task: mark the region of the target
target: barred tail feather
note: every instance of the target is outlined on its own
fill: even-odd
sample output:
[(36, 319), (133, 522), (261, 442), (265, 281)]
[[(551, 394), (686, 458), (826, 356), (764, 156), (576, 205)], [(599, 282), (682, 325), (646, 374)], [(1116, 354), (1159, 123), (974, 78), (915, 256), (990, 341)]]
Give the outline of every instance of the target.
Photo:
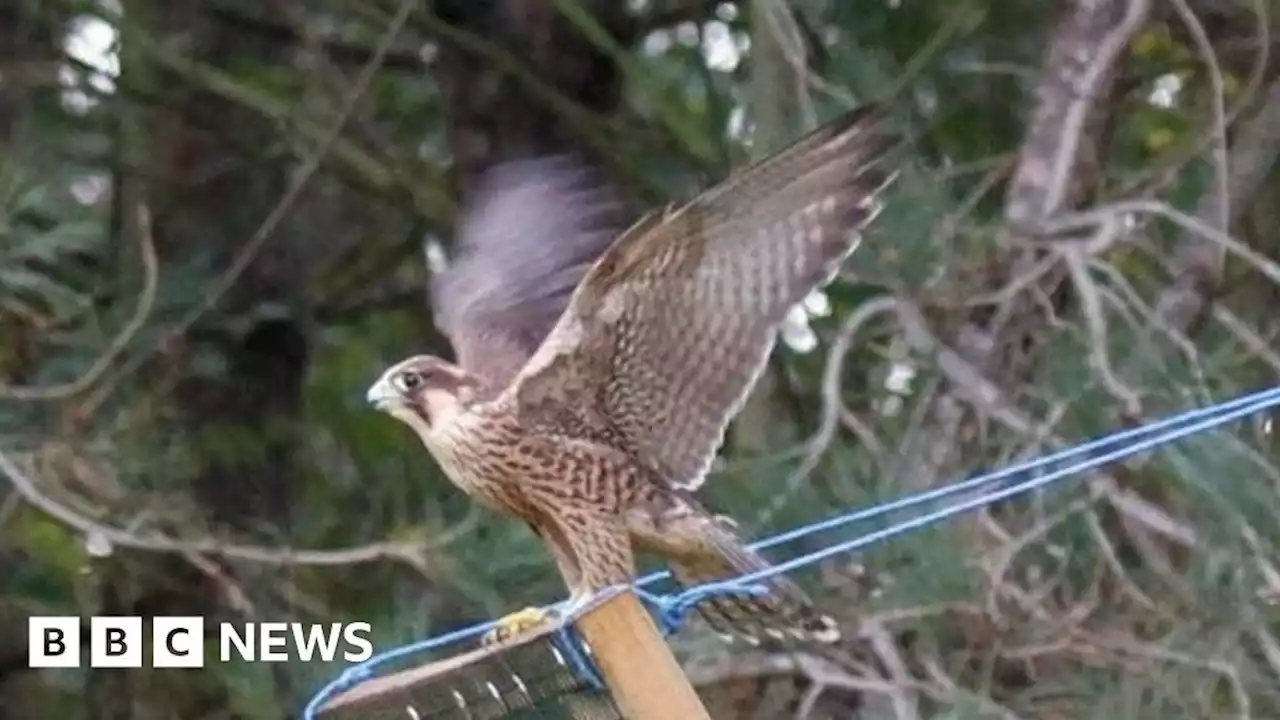
[[(702, 617), (714, 631), (728, 638), (740, 638), (752, 644), (759, 644), (766, 639), (824, 643), (835, 643), (841, 638), (839, 627), (831, 617), (820, 612), (801, 588), (786, 577), (775, 576), (762, 581), (768, 592), (762, 595), (736, 594), (716, 595), (701, 602), (697, 607)], [(727, 531), (721, 531), (710, 544), (716, 552), (694, 557), (683, 557), (671, 564), (672, 577), (682, 586), (686, 588), (741, 576), (768, 568), (768, 562)]]

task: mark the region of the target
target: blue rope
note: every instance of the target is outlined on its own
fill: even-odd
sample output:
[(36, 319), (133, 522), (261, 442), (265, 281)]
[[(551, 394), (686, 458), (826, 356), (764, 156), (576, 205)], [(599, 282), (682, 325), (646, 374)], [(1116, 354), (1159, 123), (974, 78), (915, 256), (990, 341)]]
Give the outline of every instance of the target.
[(594, 662), (586, 652), (585, 648), (572, 624), (565, 624), (555, 634), (553, 642), (567, 657), (577, 676), (586, 680), (588, 684), (598, 691), (604, 691), (606, 687)]
[[(1280, 386), (1201, 409), (1192, 410), (1144, 426), (1128, 429), (1043, 457), (957, 483), (806, 525), (752, 544), (752, 549), (764, 549), (839, 527), (985, 488), (978, 496), (741, 577), (709, 583), (664, 596), (640, 589), (670, 576), (668, 571), (655, 572), (637, 580), (633, 588), (655, 611), (666, 632), (678, 631), (693, 608), (710, 597), (728, 594), (756, 595), (766, 591), (764, 580), (915, 530), (969, 511), (1046, 486), (1057, 481), (1227, 423), (1280, 404)], [(374, 675), (374, 669), (404, 657), (416, 655), (481, 635), (495, 627), (499, 621), (490, 621), (386, 651), (350, 668), (319, 691), (304, 708), (303, 720), (315, 720), (319, 709), (333, 696)], [(581, 644), (572, 632), (559, 632), (555, 638), (577, 672), (595, 687), (603, 688), (596, 665), (580, 650)], [(551, 606), (554, 610), (563, 607), (564, 601)]]
[(320, 708), (333, 697), (374, 675), (375, 669), (402, 658), (416, 655), (479, 636), (495, 627), (499, 622), (495, 620), (468, 627), (429, 639), (412, 643), (379, 653), (364, 661), (348, 668), (335, 679), (322, 688), (307, 704), (303, 712), (303, 720), (316, 720)]
[(632, 589), (638, 596), (650, 606), (657, 615), (665, 635), (673, 634), (681, 629), (692, 609), (704, 601), (715, 597), (730, 594), (749, 596), (759, 596), (768, 593), (768, 588), (765, 584), (756, 582), (744, 582), (725, 587), (720, 583), (710, 583), (689, 588), (675, 595), (665, 596), (646, 591), (637, 586)]
[[(1221, 413), (1244, 407), (1253, 408), (1245, 412), (1249, 414), (1280, 403), (1280, 386), (1203, 408), (1192, 410), (1148, 424), (1124, 430), (1044, 456), (970, 479), (926, 491), (914, 493), (895, 500), (865, 508), (799, 527), (750, 544), (753, 550), (763, 550), (809, 536), (961, 494), (1070, 459), (1093, 454), (1120, 443), (1135, 441)], [(645, 586), (669, 577), (671, 572), (665, 570), (652, 573), (637, 580), (636, 586)]]
[[(968, 485), (973, 487), (1023, 474), (1030, 477), (934, 512), (925, 514), (861, 536), (734, 579), (709, 583), (686, 590), (666, 600), (688, 607), (690, 602), (682, 598), (695, 593), (701, 598), (723, 592), (741, 592), (745, 586), (816, 563), (836, 555), (847, 553), (966, 512), (1043, 487), (1066, 477), (1087, 471), (1247, 416), (1280, 403), (1280, 387), (1253, 395), (1250, 402), (1232, 402), (1175, 417), (1165, 423), (1162, 432), (1151, 432), (1151, 427), (1134, 429), (1029, 463), (1020, 468), (993, 473), (953, 487)], [(1046, 472), (1045, 469), (1077, 455), (1083, 459)]]

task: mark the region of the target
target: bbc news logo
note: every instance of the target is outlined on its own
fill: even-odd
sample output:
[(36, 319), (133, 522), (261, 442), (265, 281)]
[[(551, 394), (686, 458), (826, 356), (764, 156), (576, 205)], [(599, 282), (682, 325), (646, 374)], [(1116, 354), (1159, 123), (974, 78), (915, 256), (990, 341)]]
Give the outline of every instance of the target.
[[(98, 668), (138, 668), (144, 666), (144, 650), (149, 640), (151, 668), (203, 668), (207, 660), (205, 619), (197, 616), (153, 617), (148, 634), (141, 617), (123, 616), (93, 616), (86, 627), (83, 618), (66, 616), (38, 616), (29, 618), (29, 666), (33, 668), (80, 668), (84, 631), (88, 632), (88, 666)], [(247, 662), (331, 661), (361, 662), (372, 657), (371, 626), (365, 622), (319, 624), (290, 622), (234, 623), (217, 623), (217, 660), (224, 663), (239, 660)]]

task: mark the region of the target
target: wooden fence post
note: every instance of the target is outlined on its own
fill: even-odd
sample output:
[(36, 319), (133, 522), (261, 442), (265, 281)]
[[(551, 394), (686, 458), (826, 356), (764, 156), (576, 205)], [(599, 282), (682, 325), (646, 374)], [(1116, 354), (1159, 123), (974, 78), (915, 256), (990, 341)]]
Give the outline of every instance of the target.
[(576, 628), (590, 647), (592, 656), (618, 708), (628, 720), (710, 720), (708, 713), (665, 641), (659, 629), (638, 597), (626, 589), (587, 610), (577, 621)]

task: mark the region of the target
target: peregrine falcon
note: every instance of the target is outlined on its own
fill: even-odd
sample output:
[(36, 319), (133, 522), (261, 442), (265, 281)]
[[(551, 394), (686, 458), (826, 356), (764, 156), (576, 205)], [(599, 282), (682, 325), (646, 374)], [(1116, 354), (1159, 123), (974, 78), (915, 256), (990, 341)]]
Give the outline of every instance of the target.
[[(733, 418), (765, 366), (789, 308), (832, 279), (882, 205), (879, 197), (898, 175), (887, 160), (896, 141), (882, 109), (871, 105), (848, 113), (772, 156), (737, 172), (682, 206), (674, 204), (648, 214), (620, 234), (614, 232), (618, 207), (585, 169), (564, 158), (540, 158), (495, 167), (459, 230), (458, 259), (432, 283), (437, 323), (456, 349), (457, 363), (429, 356), (413, 356), (389, 368), (368, 390), (367, 401), (411, 427), (453, 483), (482, 503), (527, 523), (546, 544), (571, 593), (570, 613), (602, 590), (634, 580), (636, 551), (655, 553), (667, 561), (677, 582), (689, 587), (769, 567), (739, 536), (732, 521), (707, 511), (695, 498)], [(793, 582), (781, 577), (768, 581), (765, 595), (728, 595), (703, 601), (698, 609), (711, 628), (729, 637), (834, 642), (840, 629)], [(506, 619), (512, 632), (547, 618), (528, 608)]]

